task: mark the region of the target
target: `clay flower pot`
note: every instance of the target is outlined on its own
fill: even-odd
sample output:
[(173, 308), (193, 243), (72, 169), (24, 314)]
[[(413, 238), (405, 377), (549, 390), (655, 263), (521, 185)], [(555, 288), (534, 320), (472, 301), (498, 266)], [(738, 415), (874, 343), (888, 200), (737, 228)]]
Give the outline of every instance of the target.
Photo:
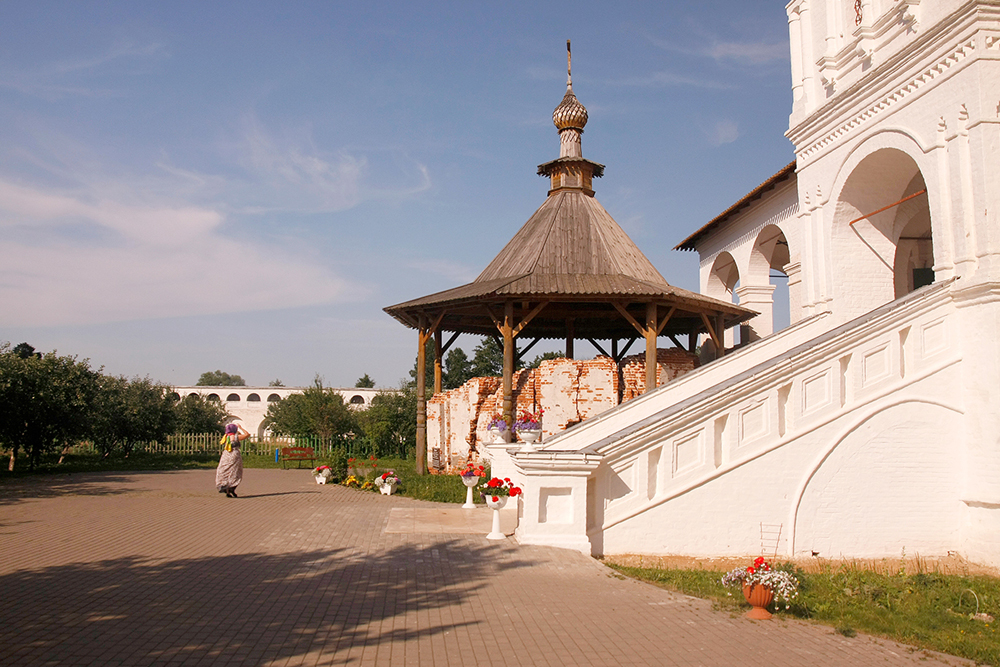
[(747, 602), (753, 607), (746, 615), (747, 618), (758, 620), (764, 620), (771, 619), (772, 615), (766, 608), (773, 602), (774, 594), (770, 587), (759, 584), (751, 585), (743, 585), (742, 591)]

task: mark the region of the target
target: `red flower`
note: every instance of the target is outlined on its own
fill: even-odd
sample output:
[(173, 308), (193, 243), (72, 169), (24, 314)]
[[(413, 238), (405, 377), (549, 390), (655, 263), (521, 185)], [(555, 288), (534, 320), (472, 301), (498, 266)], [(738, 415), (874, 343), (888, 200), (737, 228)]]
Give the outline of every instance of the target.
[(497, 496), (492, 496), (492, 501), (496, 503), (499, 500)]
[(496, 478), (492, 478), (487, 484), (487, 486), (491, 488), (495, 488), (501, 486), (501, 482)]
[(519, 487), (512, 487), (510, 490), (510, 495), (513, 496), (521, 495), (522, 491)]
[(747, 572), (749, 575), (753, 575), (755, 571), (755, 568), (752, 566), (748, 566), (747, 568)]

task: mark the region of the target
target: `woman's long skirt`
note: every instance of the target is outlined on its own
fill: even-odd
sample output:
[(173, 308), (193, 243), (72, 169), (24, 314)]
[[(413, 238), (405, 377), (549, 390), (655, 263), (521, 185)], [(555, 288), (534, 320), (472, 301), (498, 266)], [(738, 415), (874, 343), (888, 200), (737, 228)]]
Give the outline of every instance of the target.
[(216, 484), (217, 488), (221, 493), (229, 489), (233, 489), (241, 483), (243, 471), (243, 465), (241, 453), (239, 447), (235, 447), (230, 451), (223, 450), (218, 468), (217, 467)]

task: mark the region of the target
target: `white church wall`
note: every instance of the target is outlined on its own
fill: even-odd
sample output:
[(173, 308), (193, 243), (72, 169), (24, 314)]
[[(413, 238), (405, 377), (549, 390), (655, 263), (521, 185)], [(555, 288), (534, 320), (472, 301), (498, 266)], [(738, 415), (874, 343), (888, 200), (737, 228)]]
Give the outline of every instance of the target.
[(649, 435), (630, 452), (624, 442), (611, 447), (595, 475), (596, 514), (590, 537), (598, 553), (680, 553), (692, 555), (747, 554), (760, 550), (760, 523), (781, 526), (784, 541), (778, 547), (780, 556), (802, 556), (818, 550), (825, 555), (892, 556), (905, 546), (908, 552), (942, 555), (963, 545), (959, 527), (967, 518), (961, 500), (965, 486), (962, 458), (963, 411), (960, 403), (961, 369), (955, 351), (947, 346), (949, 304), (939, 295), (939, 306), (910, 321), (893, 317), (857, 342), (832, 341), (817, 360), (803, 363), (792, 376), (776, 372), (758, 388), (734, 386), (718, 405), (659, 424), (660, 433)]
[[(754, 250), (763, 230), (773, 225), (784, 237), (792, 262), (797, 261), (801, 239), (798, 227), (795, 223), (798, 204), (795, 182), (793, 178), (777, 185), (774, 190), (767, 192), (749, 208), (734, 214), (727, 220), (719, 231), (709, 235), (699, 243), (699, 268), (701, 293), (721, 300), (735, 301), (733, 289), (737, 281), (744, 294), (751, 288), (769, 288), (768, 268), (756, 260)], [(755, 300), (739, 299), (742, 305), (762, 313), (767, 322), (751, 322), (752, 325), (768, 334), (773, 332), (770, 289), (766, 289), (762, 296), (763, 306)], [(732, 256), (734, 267), (732, 274), (721, 278), (718, 274), (719, 257)], [(789, 312), (789, 321), (793, 323), (801, 319), (801, 311)], [(790, 293), (790, 302), (798, 304), (800, 299), (797, 293), (793, 297)], [(732, 345), (731, 332), (727, 331), (729, 338), (726, 343)], [(797, 290), (797, 285), (789, 288)]]

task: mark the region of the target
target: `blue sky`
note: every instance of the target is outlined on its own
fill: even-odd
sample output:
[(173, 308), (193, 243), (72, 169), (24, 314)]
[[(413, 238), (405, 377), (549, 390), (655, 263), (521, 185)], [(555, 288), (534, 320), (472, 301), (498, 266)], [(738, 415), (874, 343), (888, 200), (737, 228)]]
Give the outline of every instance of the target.
[[(0, 340), (79, 356), (110, 373), (149, 377), (169, 384), (192, 384), (207, 369), (240, 374), (251, 384), (307, 385), (317, 373), (331, 386), (350, 386), (366, 372), (382, 387), (395, 387), (413, 365), (417, 335), (383, 313), (383, 307), (472, 281), (544, 200), (549, 182), (535, 174), (537, 165), (558, 157), (558, 136), (550, 119), (565, 90), (565, 41), (572, 38), (574, 90), (591, 115), (583, 140), (583, 156), (608, 166), (594, 186), (599, 200), (672, 285), (697, 290), (697, 257), (671, 248), (792, 159), (792, 146), (783, 136), (791, 106), (785, 3), (756, 0), (610, 3), (216, 2), (4, 2), (0, 8)], [(458, 342), (471, 355), (476, 338)]]

